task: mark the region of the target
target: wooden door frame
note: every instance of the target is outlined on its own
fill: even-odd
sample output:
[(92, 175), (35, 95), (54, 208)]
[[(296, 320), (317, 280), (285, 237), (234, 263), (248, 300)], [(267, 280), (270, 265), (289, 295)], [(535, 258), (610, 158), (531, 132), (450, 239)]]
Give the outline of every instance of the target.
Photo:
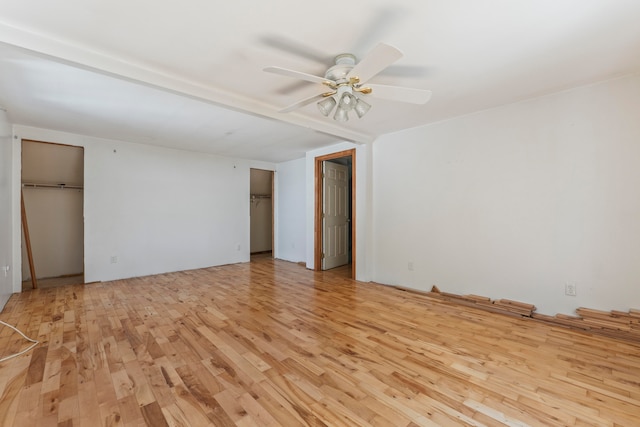
[(356, 264), (356, 163), (356, 149), (350, 149), (321, 156), (315, 157), (315, 177), (314, 181), (315, 189), (314, 235), (314, 271), (322, 271), (322, 253), (323, 241), (322, 218), (323, 194), (323, 187), (322, 166), (324, 161), (329, 160), (346, 157), (351, 157), (351, 211), (350, 226), (352, 247), (351, 256), (351, 278), (355, 280)]

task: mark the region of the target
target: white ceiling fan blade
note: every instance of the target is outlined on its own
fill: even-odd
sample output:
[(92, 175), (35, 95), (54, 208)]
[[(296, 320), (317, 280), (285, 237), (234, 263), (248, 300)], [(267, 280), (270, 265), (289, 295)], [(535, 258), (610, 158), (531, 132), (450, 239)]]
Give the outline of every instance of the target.
[(365, 86), (372, 89), (370, 96), (390, 100), (418, 104), (425, 104), (431, 99), (432, 92), (429, 90), (392, 86), (373, 84), (368, 84)]
[(359, 62), (354, 67), (349, 73), (347, 77), (358, 77), (362, 84), (395, 62), (404, 55), (396, 48), (386, 44), (380, 43)]
[(281, 110), (278, 111), (281, 113), (287, 113), (312, 103), (325, 97), (324, 94), (318, 94), (301, 100)]
[(260, 40), (268, 46), (299, 57), (308, 59), (321, 64), (325, 64), (329, 63), (333, 60), (333, 56), (327, 54), (315, 48), (314, 46), (308, 45), (296, 39), (275, 34), (261, 37)]
[(263, 69), (263, 71), (281, 75), (289, 77), (303, 80), (314, 83), (318, 83), (323, 84), (329, 81), (322, 77), (317, 76), (302, 72), (287, 69), (275, 66), (271, 66)]

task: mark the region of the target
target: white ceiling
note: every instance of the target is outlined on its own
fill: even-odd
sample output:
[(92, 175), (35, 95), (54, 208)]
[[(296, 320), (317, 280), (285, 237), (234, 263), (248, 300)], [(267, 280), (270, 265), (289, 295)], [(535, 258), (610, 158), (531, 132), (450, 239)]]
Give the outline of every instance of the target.
[[(640, 1), (634, 0), (368, 0), (305, 2), (289, 0), (219, 2), (210, 0), (179, 2), (173, 0), (0, 0), (0, 102), (14, 123), (93, 136), (159, 145), (236, 157), (277, 162), (303, 157), (305, 151), (345, 140), (365, 143), (385, 134), (617, 76), (640, 72)], [(277, 110), (320, 91), (318, 86), (261, 71), (271, 64), (322, 76), (336, 54), (350, 52), (361, 58), (381, 41), (401, 49), (405, 56), (370, 82), (433, 90), (432, 100), (424, 106), (372, 99), (372, 110), (362, 119), (354, 118), (343, 124), (321, 116), (313, 104), (284, 115)]]

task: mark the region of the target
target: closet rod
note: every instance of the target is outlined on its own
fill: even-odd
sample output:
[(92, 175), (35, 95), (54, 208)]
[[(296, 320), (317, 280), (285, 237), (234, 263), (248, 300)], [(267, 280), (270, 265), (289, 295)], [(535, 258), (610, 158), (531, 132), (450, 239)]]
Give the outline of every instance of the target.
[(72, 185), (62, 184), (52, 184), (30, 183), (22, 183), (22, 187), (35, 188), (47, 188), (70, 189), (77, 189), (82, 190), (83, 186)]
[(251, 194), (251, 198), (254, 199), (263, 199), (270, 198), (273, 196), (269, 195), (253, 194)]

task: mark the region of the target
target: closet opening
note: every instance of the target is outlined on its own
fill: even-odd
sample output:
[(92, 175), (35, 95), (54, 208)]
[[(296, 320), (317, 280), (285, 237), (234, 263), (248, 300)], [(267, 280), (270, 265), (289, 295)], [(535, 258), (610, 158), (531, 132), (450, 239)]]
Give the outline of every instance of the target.
[(84, 148), (40, 141), (22, 140), (22, 146), (21, 199), (22, 205), (22, 290), (84, 283), (84, 217), (83, 213), (84, 195)]
[(274, 172), (269, 170), (254, 169), (250, 169), (250, 253), (252, 257), (259, 256), (264, 256), (273, 257), (273, 251), (274, 237), (273, 212), (274, 207), (273, 198)]

